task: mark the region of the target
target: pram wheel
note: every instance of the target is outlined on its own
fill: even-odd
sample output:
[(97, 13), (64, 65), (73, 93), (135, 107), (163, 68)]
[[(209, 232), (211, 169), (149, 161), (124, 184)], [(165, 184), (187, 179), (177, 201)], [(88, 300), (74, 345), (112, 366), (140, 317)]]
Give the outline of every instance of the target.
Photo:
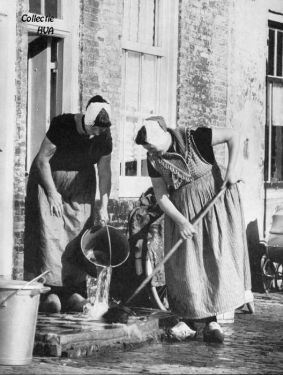
[(276, 269), (272, 261), (268, 258), (266, 254), (264, 254), (261, 259), (262, 280), (264, 291), (267, 293), (275, 289), (276, 285)]

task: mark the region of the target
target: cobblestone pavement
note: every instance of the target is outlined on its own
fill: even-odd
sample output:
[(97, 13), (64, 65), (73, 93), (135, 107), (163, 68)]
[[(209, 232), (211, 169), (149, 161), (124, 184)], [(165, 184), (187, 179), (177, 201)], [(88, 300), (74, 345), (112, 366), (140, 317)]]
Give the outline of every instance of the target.
[(194, 341), (170, 344), (166, 343), (155, 343), (147, 344), (141, 347), (125, 351), (119, 351), (101, 354), (97, 356), (77, 359), (35, 357), (31, 366), (0, 366), (0, 374), (137, 374), (141, 373), (158, 374), (281, 374), (283, 370), (283, 294), (274, 293), (269, 296), (262, 294), (256, 294), (256, 313), (252, 315), (242, 313), (236, 314), (235, 323), (224, 325), (225, 337), (225, 344), (208, 344), (203, 342), (201, 335)]

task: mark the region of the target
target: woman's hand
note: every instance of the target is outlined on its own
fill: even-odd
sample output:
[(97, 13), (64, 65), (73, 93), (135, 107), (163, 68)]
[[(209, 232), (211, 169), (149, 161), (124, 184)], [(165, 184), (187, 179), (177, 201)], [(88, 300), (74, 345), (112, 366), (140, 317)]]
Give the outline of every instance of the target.
[(188, 220), (184, 218), (184, 219), (181, 223), (177, 223), (178, 226), (180, 231), (181, 236), (183, 239), (187, 239), (193, 236), (196, 232), (195, 228), (194, 227)]
[(225, 178), (221, 187), (221, 189), (225, 189), (223, 188), (227, 187), (229, 188), (232, 185), (237, 183), (237, 182), (241, 181), (238, 174), (227, 170)]
[(55, 192), (49, 193), (48, 193), (47, 197), (50, 207), (50, 211), (51, 215), (54, 215), (58, 217), (61, 217), (63, 213), (63, 206), (61, 194), (56, 191)]

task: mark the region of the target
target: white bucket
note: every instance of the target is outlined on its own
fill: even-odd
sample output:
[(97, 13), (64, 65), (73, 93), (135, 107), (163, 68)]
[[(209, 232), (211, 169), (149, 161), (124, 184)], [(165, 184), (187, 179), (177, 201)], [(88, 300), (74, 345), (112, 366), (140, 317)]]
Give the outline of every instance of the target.
[(40, 293), (45, 293), (51, 289), (38, 282), (34, 282), (30, 284), (25, 281), (15, 280), (0, 279), (0, 365), (24, 365), (28, 364), (32, 361), (32, 357), (34, 342), (39, 302)]

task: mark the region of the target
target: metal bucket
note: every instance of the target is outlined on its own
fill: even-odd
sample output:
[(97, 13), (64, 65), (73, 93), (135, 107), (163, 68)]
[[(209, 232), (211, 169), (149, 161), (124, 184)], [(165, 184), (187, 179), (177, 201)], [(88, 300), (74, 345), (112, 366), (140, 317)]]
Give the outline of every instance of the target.
[(38, 282), (28, 283), (26, 281), (16, 280), (0, 279), (0, 365), (24, 365), (28, 364), (32, 361), (32, 357), (34, 342), (39, 302), (40, 293), (45, 293), (51, 289)]
[(90, 276), (97, 277), (97, 267), (117, 267), (123, 264), (128, 258), (130, 251), (127, 237), (119, 230), (111, 226), (108, 225), (103, 227), (95, 227), (85, 231), (81, 239), (81, 251), (83, 258), (83, 262), (85, 270)]

